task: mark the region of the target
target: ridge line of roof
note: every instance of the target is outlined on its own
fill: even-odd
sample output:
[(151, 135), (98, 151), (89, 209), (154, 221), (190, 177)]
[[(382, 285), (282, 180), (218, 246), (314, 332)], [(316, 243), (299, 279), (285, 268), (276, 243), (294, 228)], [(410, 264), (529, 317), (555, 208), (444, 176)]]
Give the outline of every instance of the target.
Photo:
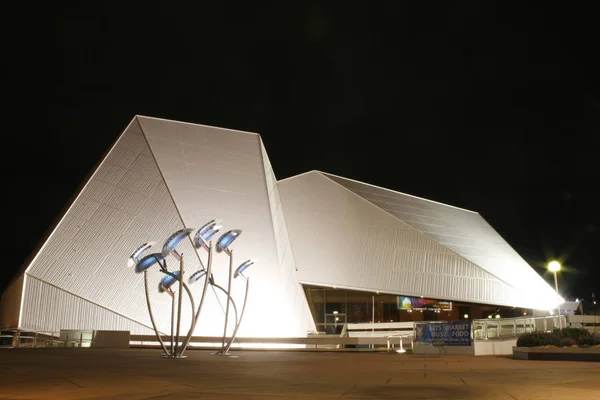
[(241, 130), (222, 127), (202, 124), (195, 123), (191, 122), (181, 121), (171, 119), (154, 117), (138, 114), (136, 114), (135, 117), (140, 118), (150, 119), (157, 120), (172, 122), (180, 124), (184, 124), (188, 125), (204, 127), (235, 132), (237, 132), (251, 135), (255, 135), (261, 137), (259, 133)]
[(316, 170), (313, 169), (302, 173), (277, 180), (278, 183), (285, 181), (302, 176), (309, 174), (313, 172), (319, 172), (320, 174), (320, 171)]
[(475, 211), (447, 204), (432, 200), (416, 196), (386, 188), (363, 182), (354, 179), (348, 178), (333, 174), (316, 170), (315, 171), (320, 173), (324, 175), (328, 175), (334, 177), (350, 181), (380, 189), (390, 192), (403, 195), (422, 200), (453, 208), (463, 211), (465, 211), (479, 215), (479, 213)]
[(324, 177), (340, 187), (380, 210), (388, 215), (392, 218), (407, 226), (413, 230), (433, 241), (468, 263), (488, 274), (517, 292), (520, 292), (520, 290), (507, 281), (488, 270), (484, 267), (472, 261), (448, 246), (444, 243), (432, 237), (426, 233), (403, 220), (369, 200), (358, 194), (327, 176), (328, 175), (336, 176), (335, 175), (323, 173), (321, 171), (317, 171)]

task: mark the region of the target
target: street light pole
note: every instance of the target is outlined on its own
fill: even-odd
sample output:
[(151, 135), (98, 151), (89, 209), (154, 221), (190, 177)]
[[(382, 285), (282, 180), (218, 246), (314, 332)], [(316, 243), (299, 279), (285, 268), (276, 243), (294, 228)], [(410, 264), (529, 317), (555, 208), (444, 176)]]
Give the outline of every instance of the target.
[[(560, 302), (557, 307), (558, 313), (559, 328), (562, 329), (562, 323), (560, 311)], [(554, 271), (555, 289), (558, 296), (558, 288), (557, 273), (558, 272)]]
[[(554, 274), (555, 286), (556, 293), (557, 297), (559, 297), (558, 286), (557, 273), (561, 268), (561, 264), (557, 261), (551, 261), (548, 265), (548, 269)], [(558, 315), (559, 327), (561, 330), (562, 328), (562, 323), (560, 311), (560, 300), (557, 306)]]

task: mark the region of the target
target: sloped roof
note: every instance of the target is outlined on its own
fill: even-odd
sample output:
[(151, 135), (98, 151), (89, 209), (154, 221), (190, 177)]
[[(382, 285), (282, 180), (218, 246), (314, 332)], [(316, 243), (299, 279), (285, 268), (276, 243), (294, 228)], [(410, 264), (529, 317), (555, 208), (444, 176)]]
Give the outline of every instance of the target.
[[(549, 309), (555, 305), (556, 296), (554, 291), (502, 237), (483, 219), (479, 213), (398, 192), (319, 171), (313, 171), (308, 174), (319, 174), (336, 183), (406, 224), (442, 245), (457, 255), (482, 269), (518, 291), (531, 308)], [(290, 177), (286, 181), (294, 180), (299, 177)]]
[[(296, 336), (314, 327), (306, 302), (298, 302), (301, 287), (296, 284), (293, 258), (286, 256), (287, 236), (278, 207), (279, 201), (275, 178), (270, 168), (268, 157), (258, 134), (142, 116), (136, 116), (117, 140), (27, 267), (25, 276), (35, 278), (32, 285), (24, 285), (21, 326), (51, 331), (48, 326), (41, 325), (37, 304), (43, 302), (60, 311), (49, 321), (59, 329), (69, 326), (92, 326), (96, 329), (116, 329), (122, 316), (136, 325), (149, 326), (142, 276), (125, 267), (131, 252), (141, 244), (150, 241), (159, 243), (150, 251), (160, 250), (165, 239), (173, 232), (182, 228), (198, 228), (211, 219), (222, 218), (224, 230), (235, 228), (243, 230), (242, 238), (236, 241), (234, 264), (256, 256), (261, 262), (250, 273), (253, 279), (243, 326), (239, 333), (243, 336)], [(216, 335), (223, 331), (213, 322), (223, 319), (221, 299), (211, 292), (206, 300), (195, 334)], [(170, 299), (154, 290), (150, 294), (158, 327), (165, 332), (169, 324)], [(200, 260), (190, 241), (186, 240), (178, 246), (185, 255), (185, 269), (190, 273), (200, 268)], [(215, 255), (213, 274), (217, 281), (227, 281), (229, 261), (226, 257)], [(86, 302), (93, 305), (90, 310), (102, 308), (115, 318), (96, 318), (93, 312), (79, 316), (77, 309)], [(244, 285), (237, 280), (233, 285), (233, 297), (243, 297)], [(269, 308), (280, 316), (276, 327), (267, 323), (272, 317), (262, 310)], [(148, 274), (153, 288), (161, 275), (154, 267)], [(183, 324), (190, 320), (189, 303), (184, 303), (182, 317)], [(60, 292), (70, 296), (53, 295)]]

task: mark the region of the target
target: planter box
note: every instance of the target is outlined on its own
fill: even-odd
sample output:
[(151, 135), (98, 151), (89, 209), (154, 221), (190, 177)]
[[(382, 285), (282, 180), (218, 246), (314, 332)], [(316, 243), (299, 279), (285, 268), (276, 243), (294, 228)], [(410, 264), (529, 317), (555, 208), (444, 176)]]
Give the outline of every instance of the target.
[(513, 347), (513, 354), (515, 358), (525, 360), (545, 360), (568, 361), (585, 361), (600, 362), (600, 348), (595, 347), (587, 348), (566, 347), (560, 348), (543, 348), (539, 347), (535, 348), (523, 347)]

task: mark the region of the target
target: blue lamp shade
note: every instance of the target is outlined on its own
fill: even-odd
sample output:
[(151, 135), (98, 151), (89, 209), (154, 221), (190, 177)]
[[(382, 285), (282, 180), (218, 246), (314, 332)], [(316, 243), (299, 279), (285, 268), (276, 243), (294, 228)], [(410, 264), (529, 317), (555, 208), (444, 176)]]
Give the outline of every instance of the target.
[(206, 275), (206, 270), (198, 270), (192, 274), (188, 280), (188, 284), (192, 284), (196, 282)]
[(217, 224), (220, 222), (217, 220), (212, 220), (206, 224), (201, 227), (194, 236), (193, 243), (196, 248), (205, 248), (208, 252), (208, 243), (213, 236), (218, 233), (222, 226)]
[(242, 232), (241, 230), (235, 229), (227, 232), (222, 235), (218, 240), (216, 246), (216, 250), (218, 253), (223, 252), (230, 254), (228, 247)]
[(141, 256), (156, 243), (154, 242), (148, 242), (137, 248), (131, 255), (128, 260), (127, 266), (131, 268), (132, 267), (136, 265), (139, 261)]
[(160, 293), (167, 292), (172, 295), (173, 293), (171, 289), (171, 286), (179, 279), (174, 278), (176, 277), (179, 278), (180, 275), (180, 271), (175, 271), (171, 274), (175, 276), (167, 275), (165, 275), (161, 280), (159, 283), (158, 290)]
[(236, 269), (236, 270), (234, 274), (234, 278), (236, 278), (240, 275), (244, 276), (243, 275), (243, 272), (249, 267), (255, 263), (255, 260), (248, 260), (244, 262)]
[(175, 248), (181, 241), (190, 235), (193, 230), (192, 228), (186, 228), (177, 231), (170, 236), (166, 241), (163, 247), (162, 252), (163, 257), (167, 257), (169, 254), (173, 255), (176, 259), (181, 260), (181, 256), (176, 252)]
[(144, 257), (136, 264), (135, 271), (136, 273), (140, 273), (148, 269), (154, 265), (154, 264), (158, 263), (164, 259), (164, 258), (161, 253), (153, 253)]

